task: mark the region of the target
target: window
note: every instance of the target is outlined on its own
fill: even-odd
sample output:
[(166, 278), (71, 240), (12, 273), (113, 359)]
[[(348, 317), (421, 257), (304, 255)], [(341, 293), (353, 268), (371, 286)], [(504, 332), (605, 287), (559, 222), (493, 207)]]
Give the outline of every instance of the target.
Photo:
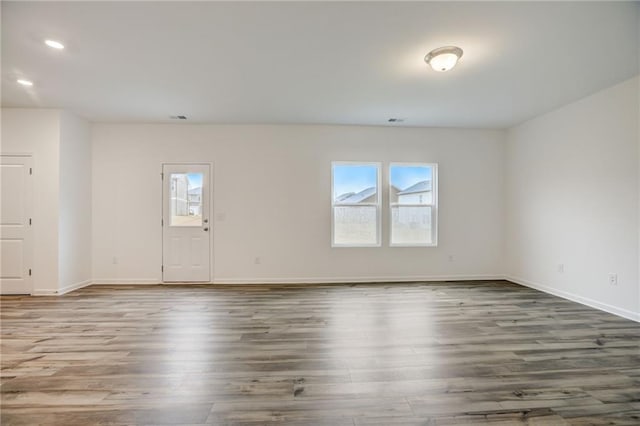
[(401, 164), (391, 163), (389, 171), (389, 195), (391, 215), (390, 224), (390, 246), (436, 246), (437, 240), (437, 164), (417, 164), (413, 163)]
[(380, 180), (380, 163), (349, 163), (333, 162), (332, 167), (332, 246), (355, 247), (380, 246), (380, 196), (379, 192)]
[(202, 173), (170, 173), (171, 190), (170, 195), (170, 226), (184, 226), (188, 227), (193, 226), (197, 227), (202, 225), (201, 203), (202, 191)]

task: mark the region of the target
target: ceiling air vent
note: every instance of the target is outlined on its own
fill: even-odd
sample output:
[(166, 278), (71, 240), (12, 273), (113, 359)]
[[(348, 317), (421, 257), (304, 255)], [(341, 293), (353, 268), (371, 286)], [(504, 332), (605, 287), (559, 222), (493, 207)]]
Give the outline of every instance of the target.
[(186, 120), (187, 118), (186, 116), (182, 115), (173, 115), (175, 116), (170, 116), (170, 119), (181, 120)]
[(389, 118), (388, 121), (390, 123), (401, 123), (405, 121), (403, 118)]

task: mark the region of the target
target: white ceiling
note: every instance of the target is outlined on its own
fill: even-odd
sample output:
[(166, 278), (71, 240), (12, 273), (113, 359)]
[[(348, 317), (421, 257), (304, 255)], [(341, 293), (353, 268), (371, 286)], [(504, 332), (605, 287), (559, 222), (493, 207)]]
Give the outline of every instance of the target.
[[(636, 75), (639, 68), (638, 3), (599, 2), (539, 3), (507, 2), (438, 3), (434, 2), (314, 2), (253, 3), (171, 2), (2, 2), (2, 106), (67, 108), (93, 121), (167, 122), (170, 115), (187, 115), (190, 122), (229, 123), (316, 123), (385, 125), (390, 117), (406, 119), (400, 126), (508, 127)], [(465, 52), (458, 66), (450, 73), (435, 73), (422, 61), (425, 54), (433, 48), (451, 44), (460, 46)], [(60, 40), (68, 47), (56, 52), (42, 43), (45, 38)], [(35, 81), (29, 90), (15, 83), (20, 76)]]

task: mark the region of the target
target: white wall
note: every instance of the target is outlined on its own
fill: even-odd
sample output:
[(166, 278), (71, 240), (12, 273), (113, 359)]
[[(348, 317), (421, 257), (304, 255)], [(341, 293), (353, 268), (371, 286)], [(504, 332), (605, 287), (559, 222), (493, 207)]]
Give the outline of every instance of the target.
[(6, 154), (32, 154), (34, 167), (33, 234), (34, 238), (33, 283), (33, 294), (39, 295), (60, 294), (91, 282), (91, 145), (89, 139), (89, 124), (71, 113), (57, 110), (2, 108), (2, 130), (1, 153)]
[(63, 293), (90, 283), (92, 278), (91, 257), (91, 208), (92, 204), (91, 181), (91, 144), (89, 138), (89, 126), (87, 122), (68, 112), (61, 112), (60, 136), (59, 215), (59, 291)]
[[(636, 122), (638, 127), (637, 131), (638, 151), (638, 174), (639, 182), (638, 187), (639, 191), (638, 196), (638, 201), (639, 205), (638, 212), (640, 216), (640, 213), (640, 107), (638, 107), (637, 110)], [(636, 10), (637, 24), (637, 52), (636, 52), (638, 59), (638, 69), (640, 69), (640, 3), (636, 3), (637, 7)], [(639, 248), (638, 252), (639, 256), (638, 260), (639, 276), (638, 284), (640, 287), (640, 226), (638, 228), (638, 238)], [(637, 84), (635, 88), (636, 93), (640, 94), (640, 82), (640, 78), (636, 78)], [(640, 288), (638, 294), (638, 313), (640, 317)], [(639, 99), (638, 103), (640, 103), (640, 96), (639, 94)], [(639, 225), (640, 223), (640, 217), (639, 217)]]
[[(166, 162), (212, 162), (214, 184), (213, 213), (213, 280), (217, 282), (324, 281), (492, 277), (502, 275), (503, 169), (504, 133), (499, 131), (339, 126), (241, 126), (134, 124), (96, 124), (92, 126), (93, 158), (93, 273), (95, 282), (158, 282), (161, 278), (161, 163)], [(439, 162), (440, 202), (439, 248), (388, 248), (388, 209), (383, 210), (383, 248), (330, 248), (330, 165), (332, 160), (381, 161), (387, 166), (390, 161)], [(255, 257), (261, 257), (261, 265), (254, 264)]]
[[(510, 129), (506, 135), (501, 131), (340, 126), (248, 126), (124, 124), (95, 124), (91, 126), (70, 114), (53, 110), (2, 109), (2, 153), (33, 153), (35, 170), (34, 248), (34, 282), (36, 295), (59, 293), (92, 279), (96, 282), (159, 282), (161, 278), (161, 184), (159, 176), (162, 162), (213, 162), (213, 282), (345, 281), (495, 277), (506, 273), (509, 279), (632, 318), (640, 319), (640, 226), (640, 112), (639, 105), (640, 78), (635, 78)], [(383, 209), (383, 247), (362, 249), (330, 248), (330, 164), (332, 160), (382, 161), (386, 167), (392, 161), (438, 162), (440, 166), (440, 211), (438, 248), (388, 248), (388, 209)], [(608, 273), (618, 273), (618, 286), (608, 285)], [(262, 264), (253, 264), (259, 255)]]
[(58, 234), (59, 154), (60, 112), (56, 110), (36, 109), (12, 109), (2, 108), (1, 148), (3, 154), (33, 154), (34, 173), (33, 228), (34, 243), (33, 286), (34, 294), (55, 294), (58, 289)]
[[(635, 319), (640, 319), (638, 226), (639, 216), (638, 105), (639, 101), (638, 78), (634, 78), (508, 130), (506, 150), (506, 268), (509, 279)], [(618, 273), (618, 286), (611, 286), (608, 281), (608, 273)], [(559, 272), (559, 264), (564, 264), (564, 272)]]

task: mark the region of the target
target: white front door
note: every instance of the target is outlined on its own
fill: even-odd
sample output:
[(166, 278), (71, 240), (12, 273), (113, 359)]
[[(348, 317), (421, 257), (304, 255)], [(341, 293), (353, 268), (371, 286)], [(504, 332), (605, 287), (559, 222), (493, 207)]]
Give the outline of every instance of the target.
[(163, 282), (210, 282), (210, 241), (211, 229), (209, 220), (210, 198), (209, 179), (211, 166), (202, 164), (164, 164), (162, 173), (163, 181)]
[(31, 272), (33, 255), (31, 241), (31, 224), (32, 160), (30, 156), (9, 156), (1, 155), (0, 160), (0, 193), (1, 197), (0, 222), (0, 294), (30, 294), (32, 290)]

